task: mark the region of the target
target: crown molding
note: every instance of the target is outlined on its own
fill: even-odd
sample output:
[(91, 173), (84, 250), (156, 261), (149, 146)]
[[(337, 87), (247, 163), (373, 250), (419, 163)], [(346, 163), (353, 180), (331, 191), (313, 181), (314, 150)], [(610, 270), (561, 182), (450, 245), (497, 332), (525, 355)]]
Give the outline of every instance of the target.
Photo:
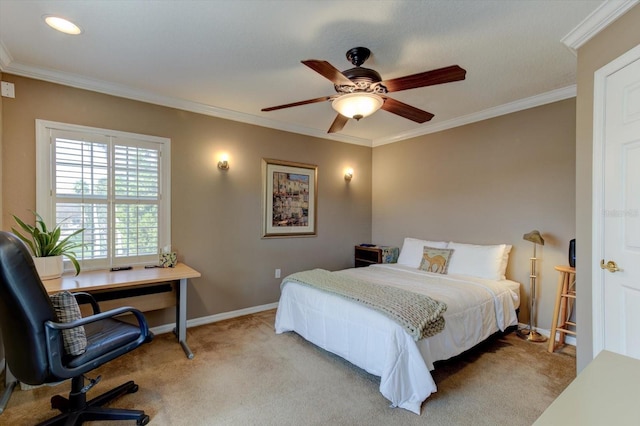
[(464, 116), (438, 123), (426, 126), (416, 130), (402, 133), (391, 137), (372, 140), (372, 147), (384, 145), (445, 130), (520, 111), (555, 102), (575, 97), (577, 92), (576, 85), (572, 85), (566, 87), (494, 107)]
[(577, 49), (637, 4), (639, 0), (608, 0), (603, 3), (577, 26), (561, 39), (561, 42), (567, 46), (576, 55)]
[[(35, 79), (106, 94), (119, 97), (173, 108), (215, 117), (273, 129), (279, 130), (347, 143), (371, 147), (371, 140), (339, 134), (331, 134), (315, 129), (281, 122), (231, 110), (173, 97), (163, 96), (122, 85), (113, 84), (100, 80), (87, 78), (76, 74), (66, 73), (19, 64), (9, 61), (9, 64), (2, 66), (2, 71), (8, 73)], [(0, 60), (4, 54), (0, 45)]]
[[(7, 48), (0, 39), (0, 71), (3, 72), (111, 95), (124, 98), (202, 114), (215, 117), (308, 136), (371, 147), (379, 146), (444, 130), (562, 100), (576, 96), (576, 85), (571, 86), (502, 105), (443, 122), (420, 127), (416, 130), (402, 133), (392, 136), (372, 140), (333, 133), (329, 134), (323, 131), (302, 126), (293, 125), (266, 118), (173, 97), (163, 96), (129, 87), (110, 83), (100, 80), (87, 78), (79, 75), (38, 68), (15, 63)], [(607, 0), (561, 40), (575, 55), (577, 49), (630, 9), (638, 4), (640, 0)]]
[[(412, 131), (401, 133), (393, 136), (371, 140), (338, 134), (329, 134), (319, 130), (285, 123), (274, 120), (204, 104), (166, 96), (160, 96), (156, 94), (81, 76), (69, 73), (65, 73), (12, 63), (7, 66), (2, 65), (2, 71), (21, 76), (87, 90), (138, 101), (169, 107), (215, 117), (303, 135), (369, 147), (375, 147), (445, 130), (464, 125), (550, 103), (562, 100), (576, 96), (576, 86), (574, 85), (495, 107), (440, 123), (424, 126)], [(4, 56), (0, 44), (0, 60)]]
[(13, 60), (6, 47), (2, 41), (0, 39), (0, 72), (4, 72), (7, 70), (6, 69)]

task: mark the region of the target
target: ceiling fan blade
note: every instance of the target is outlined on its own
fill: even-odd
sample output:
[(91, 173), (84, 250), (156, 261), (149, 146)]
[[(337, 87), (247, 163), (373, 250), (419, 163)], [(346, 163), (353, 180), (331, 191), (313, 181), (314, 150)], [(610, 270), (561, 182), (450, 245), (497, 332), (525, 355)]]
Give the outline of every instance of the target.
[(387, 88), (388, 93), (434, 85), (457, 81), (465, 79), (466, 72), (467, 71), (457, 65), (447, 67), (438, 69), (393, 79), (380, 82)]
[(327, 133), (334, 133), (338, 132), (343, 129), (349, 118), (344, 116), (340, 114), (337, 114), (337, 116), (333, 122)]
[(408, 119), (418, 123), (423, 123), (432, 119), (434, 115), (430, 113), (411, 106), (396, 100), (388, 97), (384, 97), (385, 100), (381, 108), (381, 109)]
[(303, 60), (302, 63), (315, 71), (334, 83), (336, 85), (352, 85), (354, 84), (337, 69), (328, 62), (320, 60)]
[(337, 95), (331, 95), (333, 96), (328, 96), (302, 101), (276, 106), (261, 109), (261, 111), (265, 112), (282, 109), (286, 108), (299, 106), (308, 104), (321, 102), (326, 101), (333, 99)]

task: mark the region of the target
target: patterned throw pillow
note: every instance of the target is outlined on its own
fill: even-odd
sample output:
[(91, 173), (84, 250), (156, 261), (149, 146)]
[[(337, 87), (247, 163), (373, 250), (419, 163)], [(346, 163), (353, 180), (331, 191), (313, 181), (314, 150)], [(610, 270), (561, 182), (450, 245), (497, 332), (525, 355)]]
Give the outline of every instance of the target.
[(419, 269), (430, 272), (442, 274), (447, 274), (448, 265), (454, 249), (433, 248), (426, 245), (423, 249), (423, 255)]
[[(67, 291), (64, 291), (50, 296), (51, 301), (59, 321), (63, 323), (70, 322), (82, 318), (81, 312), (77, 302), (73, 294)], [(87, 340), (85, 330), (83, 326), (79, 326), (68, 330), (62, 330), (64, 346), (65, 351), (70, 355), (79, 355), (85, 352), (87, 344)]]

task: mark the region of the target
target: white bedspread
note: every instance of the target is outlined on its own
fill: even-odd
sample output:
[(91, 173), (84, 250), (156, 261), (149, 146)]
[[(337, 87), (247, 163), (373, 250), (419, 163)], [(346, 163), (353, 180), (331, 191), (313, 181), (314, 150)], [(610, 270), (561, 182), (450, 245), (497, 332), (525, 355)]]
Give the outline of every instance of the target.
[(497, 331), (518, 323), (515, 310), (519, 304), (519, 283), (507, 280), (495, 281), (465, 276), (434, 274), (394, 264), (384, 264), (345, 270), (342, 273), (424, 294), (449, 305), (444, 317), (446, 322), (445, 329), (437, 335), (416, 342), (401, 326), (382, 314), (357, 303), (326, 292), (292, 282), (284, 285), (277, 311), (275, 327), (276, 333), (294, 331), (312, 343), (347, 360), (370, 373), (381, 377), (380, 391), (393, 405), (420, 414), (421, 403), (437, 389), (430, 373), (434, 362), (450, 358), (472, 347)]

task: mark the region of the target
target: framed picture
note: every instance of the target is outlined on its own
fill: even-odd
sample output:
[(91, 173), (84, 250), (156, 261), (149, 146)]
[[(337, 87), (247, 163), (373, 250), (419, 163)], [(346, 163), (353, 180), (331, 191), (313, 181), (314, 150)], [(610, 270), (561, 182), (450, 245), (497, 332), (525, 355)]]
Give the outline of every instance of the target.
[(263, 159), (262, 163), (263, 173), (263, 238), (304, 237), (316, 235), (317, 176), (317, 166), (315, 165), (269, 159)]

